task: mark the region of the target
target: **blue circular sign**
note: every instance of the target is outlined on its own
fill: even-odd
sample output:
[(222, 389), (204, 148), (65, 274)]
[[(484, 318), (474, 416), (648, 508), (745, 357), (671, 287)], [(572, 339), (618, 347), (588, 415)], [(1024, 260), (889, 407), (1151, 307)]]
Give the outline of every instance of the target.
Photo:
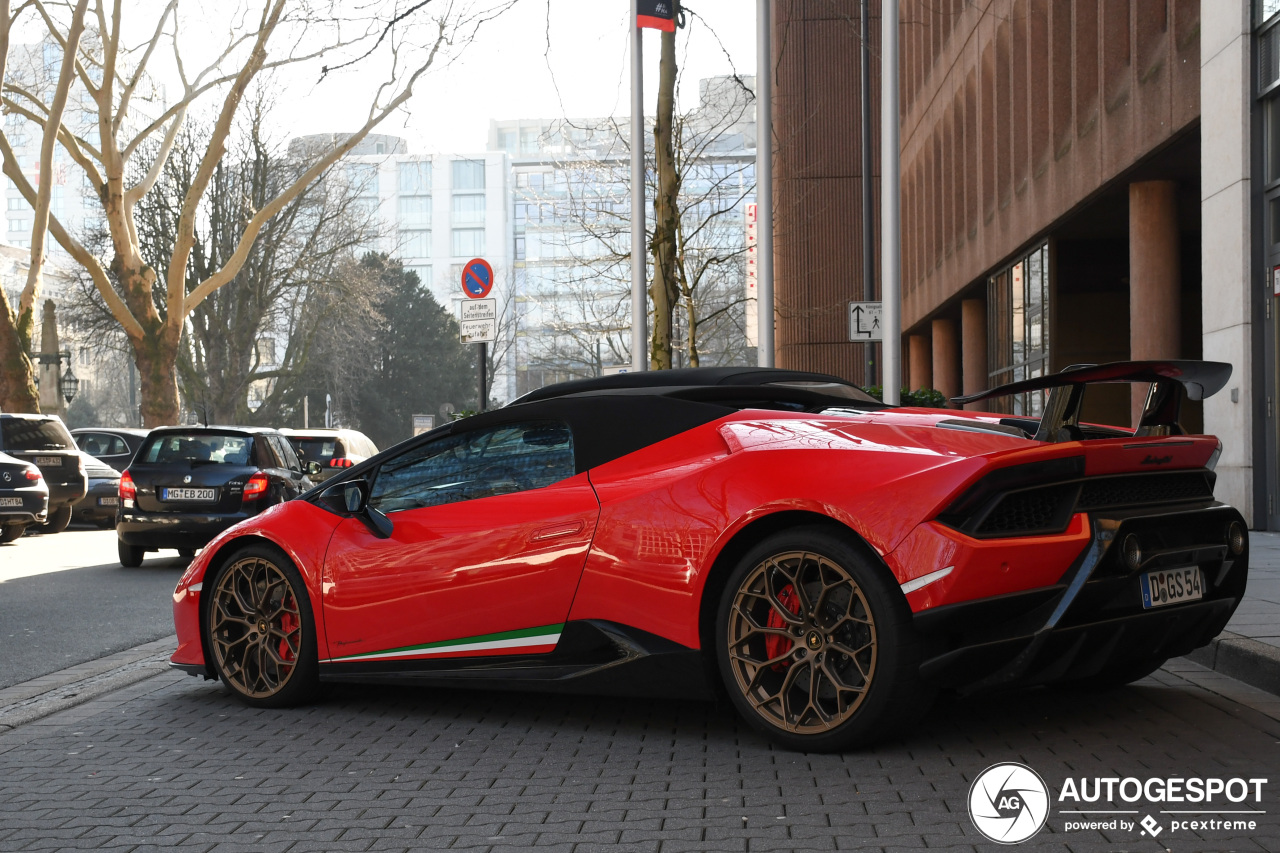
[(467, 262), (463, 267), (462, 286), (465, 294), (471, 298), (482, 298), (487, 296), (492, 289), (494, 276), (492, 269), (488, 262), (480, 258), (476, 258)]

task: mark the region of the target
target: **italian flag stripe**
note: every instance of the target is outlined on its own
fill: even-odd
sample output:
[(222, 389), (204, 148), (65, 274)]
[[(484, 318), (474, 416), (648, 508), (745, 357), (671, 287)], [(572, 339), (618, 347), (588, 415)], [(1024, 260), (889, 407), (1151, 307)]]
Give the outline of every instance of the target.
[(556, 646), (563, 627), (562, 623), (554, 625), (481, 635), (473, 637), (449, 640), (334, 658), (325, 662), (343, 662), (392, 659), (410, 657), (426, 657), (490, 651), (501, 651), (507, 653), (527, 653), (548, 651)]

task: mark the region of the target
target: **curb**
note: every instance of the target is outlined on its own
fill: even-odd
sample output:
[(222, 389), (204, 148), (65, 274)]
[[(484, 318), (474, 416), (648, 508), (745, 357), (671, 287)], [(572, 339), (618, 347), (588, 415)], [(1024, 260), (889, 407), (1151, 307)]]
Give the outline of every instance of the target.
[(98, 659), (83, 663), (0, 690), (0, 735), (20, 726), (89, 701), (100, 696), (168, 671), (168, 659), (177, 644), (176, 634)]
[(1185, 656), (1188, 660), (1275, 695), (1280, 695), (1280, 647), (1261, 642), (1229, 631), (1224, 631), (1208, 645)]

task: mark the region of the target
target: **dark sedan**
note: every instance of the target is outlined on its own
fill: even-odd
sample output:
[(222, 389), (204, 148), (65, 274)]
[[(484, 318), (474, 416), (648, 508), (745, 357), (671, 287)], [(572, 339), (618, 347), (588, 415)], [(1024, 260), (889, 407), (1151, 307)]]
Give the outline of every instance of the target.
[(71, 430), (71, 434), (79, 448), (120, 472), (127, 468), (134, 455), (149, 433), (147, 429), (141, 429), (114, 427), (90, 427)]
[(224, 529), (288, 499), (312, 487), (291, 444), (274, 429), (247, 427), (179, 427), (153, 429), (120, 479), (117, 527), (120, 564), (130, 568), (140, 565), (146, 550), (176, 549), (187, 559)]
[(88, 482), (88, 491), (85, 497), (73, 506), (73, 521), (82, 524), (90, 524), (104, 529), (114, 527), (118, 505), (118, 491), (121, 473), (88, 453), (82, 453)]
[(17, 540), (28, 526), (44, 523), (47, 517), (49, 494), (47, 486), (37, 466), (0, 452), (0, 544)]
[(44, 533), (56, 533), (66, 529), (71, 519), (73, 505), (87, 494), (87, 478), (81, 453), (60, 418), (50, 415), (6, 413), (0, 415), (0, 451), (32, 464), (39, 468), (49, 490), (48, 520), (42, 527)]

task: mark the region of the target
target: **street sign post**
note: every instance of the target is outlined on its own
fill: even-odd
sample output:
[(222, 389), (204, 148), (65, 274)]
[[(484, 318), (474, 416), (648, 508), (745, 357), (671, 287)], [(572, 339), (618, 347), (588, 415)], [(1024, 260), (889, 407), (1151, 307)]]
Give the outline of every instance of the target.
[[(479, 400), (478, 411), (487, 410), (487, 344), (496, 340), (496, 299), (486, 299), (493, 287), (494, 277), (491, 265), (482, 258), (474, 258), (464, 265), (461, 280), (463, 292), (472, 302), (462, 303), (460, 322), (460, 340), (464, 343), (473, 342), (479, 344), (478, 369)], [(474, 307), (472, 315), (468, 320), (468, 310), (475, 303), (488, 303), (487, 307)]]
[(434, 416), (427, 414), (412, 414), (412, 434), (416, 436), (425, 432), (431, 431), (434, 427)]
[(857, 342), (883, 341), (882, 329), (883, 325), (882, 314), (883, 302), (849, 302), (849, 340)]

